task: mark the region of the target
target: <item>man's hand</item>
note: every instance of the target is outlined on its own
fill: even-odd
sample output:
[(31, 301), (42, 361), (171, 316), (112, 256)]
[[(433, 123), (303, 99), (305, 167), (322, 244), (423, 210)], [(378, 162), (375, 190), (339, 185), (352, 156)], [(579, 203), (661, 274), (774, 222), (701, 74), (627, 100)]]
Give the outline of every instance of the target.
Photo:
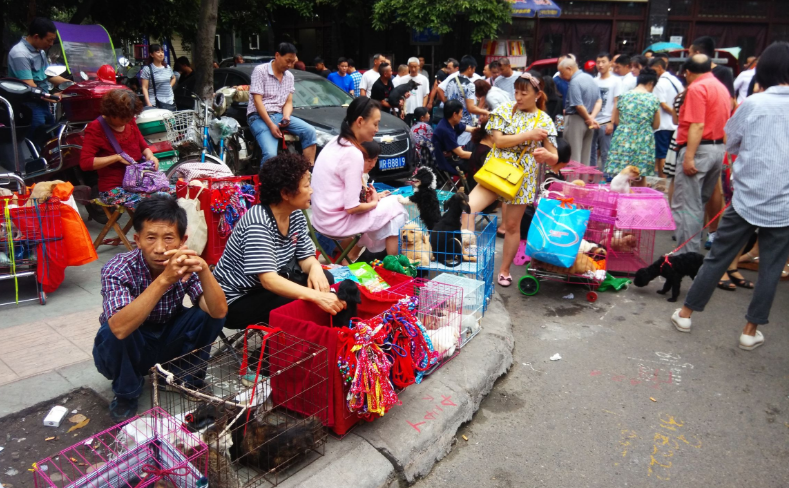
[(329, 292), (330, 288), (329, 283), (321, 266), (316, 264), (311, 267), (308, 277), (308, 287), (314, 290), (321, 292)]
[(290, 123), (290, 119), (288, 118), (284, 118), (280, 121), (279, 126), (280, 128), (284, 129), (288, 127)]
[(340, 311), (346, 308), (347, 305), (345, 301), (339, 299), (334, 293), (324, 292), (319, 292), (313, 301), (317, 305), (323, 310), (335, 316)]
[(272, 122), (269, 126), (269, 129), (271, 133), (275, 138), (282, 139), (283, 137), (280, 127)]
[(411, 96), (411, 92), (407, 92), (404, 94), (404, 98), (406, 99), (410, 97)]
[(605, 133), (608, 137), (609, 136), (613, 133), (614, 129), (614, 124), (612, 123), (608, 123), (605, 127)]
[(526, 137), (526, 141), (532, 140), (533, 141), (542, 141), (548, 137), (548, 133), (546, 130), (537, 128), (539, 129), (534, 129), (525, 133)]
[(588, 128), (591, 129), (599, 129), (600, 127), (599, 125), (594, 119), (590, 118), (585, 120)]
[(698, 172), (695, 165), (695, 159), (686, 155), (685, 156), (683, 162), (683, 172), (688, 176), (695, 176)]
[(171, 285), (179, 281), (186, 282), (192, 273), (198, 273), (204, 269), (208, 268), (204, 260), (198, 256), (194, 250), (187, 249), (185, 244), (178, 249), (169, 250), (164, 253), (168, 258), (165, 269), (160, 276), (166, 284)]

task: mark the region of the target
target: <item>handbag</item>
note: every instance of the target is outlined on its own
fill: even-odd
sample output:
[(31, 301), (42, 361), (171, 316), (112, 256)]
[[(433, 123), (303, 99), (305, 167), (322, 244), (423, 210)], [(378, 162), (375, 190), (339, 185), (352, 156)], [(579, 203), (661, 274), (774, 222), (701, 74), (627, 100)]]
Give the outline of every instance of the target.
[(477, 183), (488, 190), (493, 192), (509, 201), (513, 200), (522, 186), (525, 174), (523, 170), (516, 166), (517, 162), (521, 160), (528, 149), (528, 146), (522, 152), (518, 158), (514, 161), (499, 157), (493, 156), (492, 150), (487, 160), (480, 170), (473, 176)]
[(205, 215), (201, 208), (199, 197), (202, 192), (205, 188), (201, 185), (200, 189), (193, 199), (189, 197), (189, 192), (187, 191), (186, 196), (178, 199), (178, 205), (186, 211), (187, 219), (187, 229), (186, 234), (188, 237), (186, 246), (197, 253), (197, 255), (202, 255), (208, 240), (208, 230)]
[(536, 260), (563, 268), (570, 268), (575, 263), (584, 234), (585, 234), (591, 211), (584, 209), (579, 209), (572, 204), (572, 199), (561, 200), (541, 199), (534, 215), (527, 237), (526, 255)]
[(154, 93), (154, 106), (158, 108), (173, 111), (177, 110), (175, 103), (170, 103), (159, 101), (156, 92), (156, 83), (154, 77), (153, 69), (150, 64), (148, 66), (150, 71), (151, 77), (151, 82)]
[(143, 161), (139, 163), (135, 162), (120, 146), (112, 130), (101, 115), (98, 119), (104, 131), (114, 150), (130, 164), (126, 168), (122, 185), (123, 189), (130, 192), (143, 193), (150, 193), (169, 190), (169, 182), (165, 173), (157, 170), (154, 161)]

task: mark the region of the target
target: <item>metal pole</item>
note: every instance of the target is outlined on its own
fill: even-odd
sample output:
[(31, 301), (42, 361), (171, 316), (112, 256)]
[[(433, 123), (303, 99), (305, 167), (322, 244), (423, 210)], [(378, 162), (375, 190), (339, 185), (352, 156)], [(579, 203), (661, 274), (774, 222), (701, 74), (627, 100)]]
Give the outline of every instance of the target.
[(14, 163), (15, 168), (18, 174), (24, 178), (24, 172), (19, 159), (16, 134), (16, 127), (13, 108), (6, 98), (0, 97), (0, 101), (4, 103), (8, 111), (11, 129), (11, 137), (13, 149)]

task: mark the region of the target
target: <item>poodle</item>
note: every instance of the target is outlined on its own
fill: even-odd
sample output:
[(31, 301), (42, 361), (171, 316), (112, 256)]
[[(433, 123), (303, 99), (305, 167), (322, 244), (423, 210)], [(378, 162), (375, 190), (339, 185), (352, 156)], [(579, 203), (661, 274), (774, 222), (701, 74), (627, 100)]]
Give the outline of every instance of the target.
[(402, 205), (416, 204), (420, 218), (428, 230), (432, 230), (441, 217), (441, 209), (436, 190), (436, 177), (430, 168), (422, 167), (415, 172), (413, 179), (408, 181), (414, 186), (414, 193), (408, 197), (398, 196), (398, 200)]
[(428, 232), (424, 231), (416, 222), (410, 222), (403, 227), (400, 232), (401, 248), (401, 253), (407, 257), (411, 262), (418, 261), (423, 266), (427, 266), (429, 262), (436, 260), (433, 256), (429, 240)]
[(430, 243), (437, 261), (447, 266), (452, 267), (460, 265), (463, 259), (464, 249), (462, 241), (461, 224), (461, 218), (463, 213), (470, 213), (470, 208), (467, 194), (458, 192), (454, 194), (446, 203), (447, 212), (440, 219), (430, 233)]
[(669, 255), (666, 262), (666, 256), (659, 257), (654, 263), (647, 267), (638, 270), (635, 275), (634, 280), (635, 287), (643, 287), (660, 275), (666, 279), (665, 285), (656, 293), (665, 294), (671, 289), (671, 297), (666, 300), (670, 302), (676, 302), (680, 291), (681, 282), (684, 276), (689, 276), (694, 280), (703, 263), (704, 257), (702, 254), (692, 252), (676, 255)]

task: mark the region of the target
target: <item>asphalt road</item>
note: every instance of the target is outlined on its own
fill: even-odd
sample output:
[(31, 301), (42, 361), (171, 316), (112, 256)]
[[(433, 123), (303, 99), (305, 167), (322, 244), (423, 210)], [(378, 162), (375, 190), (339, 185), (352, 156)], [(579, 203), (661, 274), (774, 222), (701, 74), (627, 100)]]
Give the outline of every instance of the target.
[[(515, 287), (498, 289), (511, 316), (515, 335), (515, 364), (509, 373), (499, 381), (472, 420), (459, 430), (454, 448), (416, 487), (482, 486), (487, 487), (789, 487), (789, 358), (786, 353), (789, 340), (789, 282), (782, 282), (771, 314), (772, 324), (762, 327), (767, 343), (751, 353), (736, 347), (752, 291), (739, 289), (735, 292), (716, 291), (706, 312), (694, 315), (694, 329), (689, 335), (676, 331), (668, 319), (676, 306), (655, 292), (662, 285), (656, 281), (646, 288), (602, 293), (596, 304), (587, 303), (583, 287), (545, 281), (538, 295), (524, 298)], [(673, 248), (669, 232), (658, 233), (656, 254)], [(691, 283), (686, 277), (679, 299), (683, 299)], [(524, 268), (512, 268), (516, 282)], [(745, 272), (747, 278), (756, 280), (756, 273)], [(562, 360), (548, 360), (558, 352)]]

